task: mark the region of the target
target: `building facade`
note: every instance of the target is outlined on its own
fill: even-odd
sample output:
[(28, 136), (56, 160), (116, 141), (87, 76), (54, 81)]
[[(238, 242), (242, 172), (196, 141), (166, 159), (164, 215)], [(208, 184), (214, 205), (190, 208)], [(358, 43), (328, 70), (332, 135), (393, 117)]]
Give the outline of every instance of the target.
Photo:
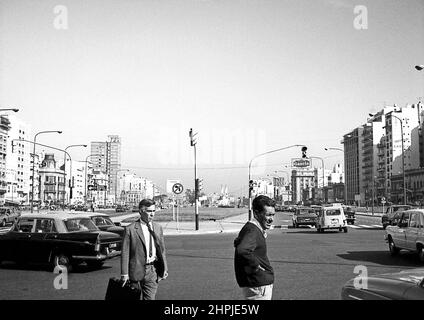
[(64, 171), (60, 169), (58, 164), (56, 162), (54, 154), (46, 153), (40, 167), (39, 172), (39, 192), (40, 198), (42, 205), (60, 205), (64, 204), (66, 200), (65, 179), (65, 175)]
[(3, 204), (5, 203), (5, 195), (8, 189), (7, 178), (7, 168), (6, 164), (7, 154), (7, 147), (8, 135), (10, 128), (10, 122), (7, 116), (0, 116), (0, 203)]
[(116, 135), (109, 135), (108, 137), (109, 141), (101, 142), (91, 142), (91, 160), (93, 164), (93, 174), (105, 174), (107, 177), (107, 195), (110, 201), (116, 203), (119, 197), (121, 191), (119, 188), (118, 175), (121, 168), (121, 138)]
[(17, 204), (29, 204), (31, 165), (31, 147), (30, 143), (21, 140), (30, 140), (30, 136), (29, 129), (26, 123), (22, 121), (13, 115), (9, 115), (10, 124), (10, 128), (8, 136), (7, 151), (6, 166), (7, 174), (6, 178), (7, 182), (7, 191), (5, 195), (5, 199), (6, 203)]

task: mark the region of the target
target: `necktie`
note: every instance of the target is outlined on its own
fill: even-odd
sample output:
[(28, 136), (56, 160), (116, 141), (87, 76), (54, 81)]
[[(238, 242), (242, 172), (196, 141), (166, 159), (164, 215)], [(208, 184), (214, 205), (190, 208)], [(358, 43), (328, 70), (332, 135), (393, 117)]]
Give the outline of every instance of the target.
[(151, 258), (153, 254), (153, 251), (152, 253), (154, 239), (153, 235), (153, 231), (150, 225), (151, 224), (147, 224), (148, 229), (150, 234), (149, 249), (149, 258)]

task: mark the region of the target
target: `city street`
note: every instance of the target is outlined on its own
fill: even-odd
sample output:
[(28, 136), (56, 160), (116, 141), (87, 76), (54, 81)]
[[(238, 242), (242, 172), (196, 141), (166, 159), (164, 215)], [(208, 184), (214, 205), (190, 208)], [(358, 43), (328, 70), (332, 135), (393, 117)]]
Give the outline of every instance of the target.
[[(415, 255), (403, 252), (399, 257), (394, 258), (389, 255), (387, 245), (383, 239), (384, 231), (379, 226), (380, 217), (358, 217), (356, 226), (349, 226), (349, 233), (327, 231), (323, 234), (317, 233), (314, 228), (300, 228), (296, 229), (285, 227), (291, 225), (291, 214), (276, 212), (275, 225), (283, 227), (271, 230), (267, 239), (269, 256), (275, 272), (274, 300), (307, 299), (340, 299), (340, 291), (344, 283), (355, 276), (354, 271), (355, 266), (362, 265), (367, 266), (369, 275), (403, 270), (422, 266)], [(241, 300), (240, 291), (235, 281), (233, 266), (233, 243), (236, 233), (224, 233), (211, 235), (185, 235), (165, 237), (169, 269), (169, 278), (160, 283), (157, 300), (204, 300), (208, 299), (225, 300)], [(108, 278), (119, 275), (119, 256), (105, 263), (101, 270), (90, 270), (83, 264), (69, 275), (68, 289), (56, 290), (53, 284), (57, 275), (40, 266), (17, 266), (11, 263), (3, 263), (0, 275), (1, 290), (0, 299), (104, 299)]]

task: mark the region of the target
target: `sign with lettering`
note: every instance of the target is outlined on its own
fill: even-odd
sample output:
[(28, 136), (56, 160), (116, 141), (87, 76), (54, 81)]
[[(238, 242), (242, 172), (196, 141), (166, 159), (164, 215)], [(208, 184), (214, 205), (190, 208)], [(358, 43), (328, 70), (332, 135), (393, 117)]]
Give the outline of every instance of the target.
[(296, 158), (291, 160), (291, 165), (292, 167), (301, 168), (309, 168), (311, 166), (311, 162), (310, 159), (302, 158)]

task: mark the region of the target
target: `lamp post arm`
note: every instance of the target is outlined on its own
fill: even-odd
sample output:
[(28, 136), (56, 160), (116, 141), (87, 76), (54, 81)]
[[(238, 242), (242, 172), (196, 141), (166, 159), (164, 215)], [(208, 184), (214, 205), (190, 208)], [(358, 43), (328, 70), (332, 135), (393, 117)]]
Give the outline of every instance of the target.
[(292, 145), (285, 147), (269, 151), (255, 156), (250, 160), (248, 168), (249, 186), (249, 218), (248, 216), (249, 221), (251, 220), (252, 216), (252, 203), (251, 199), (252, 193), (250, 188), (251, 172), (251, 166), (253, 161), (259, 157), (269, 154), (284, 150), (295, 147), (304, 147), (304, 145), (294, 144), (296, 145)]

